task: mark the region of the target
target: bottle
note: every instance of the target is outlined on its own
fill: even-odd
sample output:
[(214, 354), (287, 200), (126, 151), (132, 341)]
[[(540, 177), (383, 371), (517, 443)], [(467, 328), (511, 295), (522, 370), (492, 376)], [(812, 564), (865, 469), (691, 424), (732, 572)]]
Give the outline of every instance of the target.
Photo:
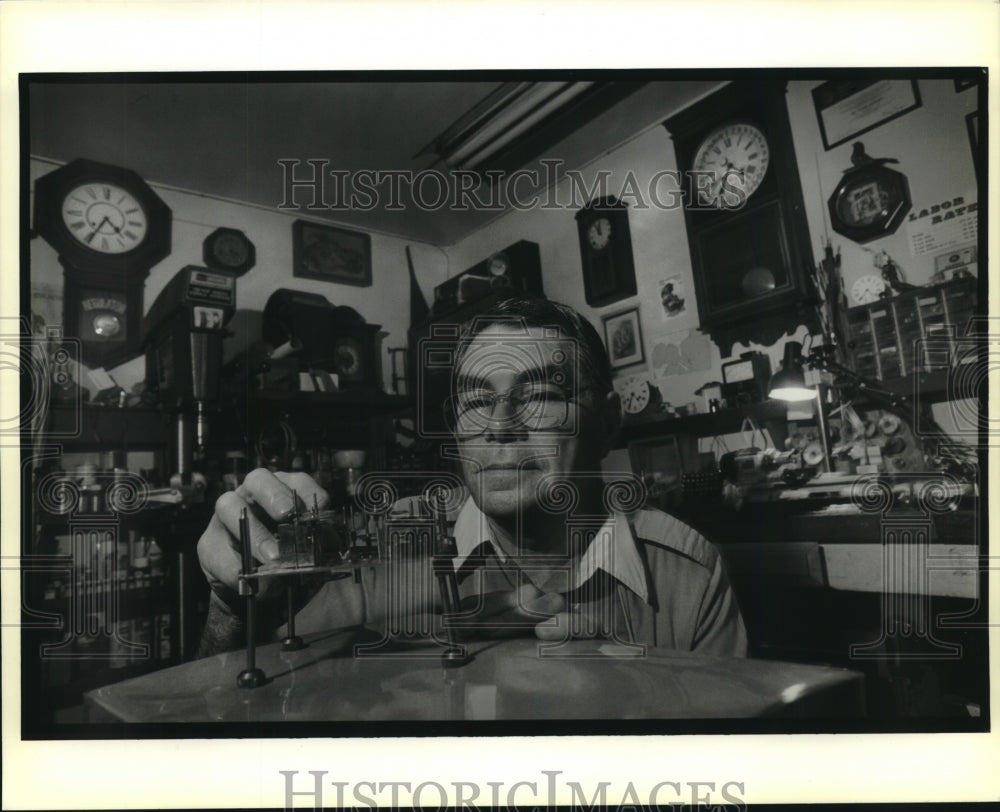
[(150, 575), (154, 577), (164, 575), (163, 551), (154, 538), (151, 537), (147, 552)]

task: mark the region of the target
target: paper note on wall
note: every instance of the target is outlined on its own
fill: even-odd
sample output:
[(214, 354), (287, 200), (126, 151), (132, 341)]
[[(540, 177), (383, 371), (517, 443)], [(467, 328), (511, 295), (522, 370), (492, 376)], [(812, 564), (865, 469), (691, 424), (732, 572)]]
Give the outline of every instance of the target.
[(690, 330), (667, 335), (654, 340), (651, 354), (653, 371), (657, 375), (671, 375), (708, 370), (711, 365), (711, 352), (709, 339), (697, 330)]
[(977, 222), (978, 212), (977, 200), (973, 193), (948, 199), (910, 212), (908, 219), (908, 228), (912, 254), (916, 256), (939, 253), (972, 243), (977, 240), (978, 230)]

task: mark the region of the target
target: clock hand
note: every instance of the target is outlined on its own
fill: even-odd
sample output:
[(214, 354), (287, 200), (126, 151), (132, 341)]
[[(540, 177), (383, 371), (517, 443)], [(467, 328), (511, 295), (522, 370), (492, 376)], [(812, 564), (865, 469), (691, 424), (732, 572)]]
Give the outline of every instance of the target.
[(107, 215), (105, 215), (100, 222), (88, 236), (85, 240), (89, 245), (103, 226), (105, 222), (109, 219)]

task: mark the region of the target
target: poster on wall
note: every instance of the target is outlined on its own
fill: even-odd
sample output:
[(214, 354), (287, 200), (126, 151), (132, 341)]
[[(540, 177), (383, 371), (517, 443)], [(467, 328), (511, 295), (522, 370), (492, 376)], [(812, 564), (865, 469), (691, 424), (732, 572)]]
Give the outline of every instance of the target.
[(915, 205), (909, 215), (907, 223), (910, 246), (913, 257), (947, 251), (961, 246), (975, 244), (978, 236), (978, 206), (975, 192), (968, 192), (963, 195), (946, 198), (927, 205), (919, 206)]
[(660, 311), (662, 321), (668, 322), (685, 312), (686, 304), (685, 287), (682, 279), (678, 274), (659, 281), (659, 285), (661, 305)]

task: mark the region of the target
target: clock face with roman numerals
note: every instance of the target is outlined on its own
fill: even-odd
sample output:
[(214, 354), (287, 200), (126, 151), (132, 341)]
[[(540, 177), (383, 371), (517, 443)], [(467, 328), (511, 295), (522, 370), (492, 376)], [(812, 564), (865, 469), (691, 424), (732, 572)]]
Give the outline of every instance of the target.
[(74, 238), (87, 248), (103, 254), (121, 254), (131, 251), (140, 245), (146, 237), (148, 221), (147, 214), (137, 199), (129, 192), (114, 183), (99, 181), (84, 183), (72, 188), (64, 198), (61, 209), (63, 223)]
[(709, 134), (700, 145), (692, 163), (692, 169), (704, 177), (697, 185), (699, 205), (723, 208), (739, 208), (757, 189), (765, 177), (770, 161), (770, 154), (767, 140), (761, 130), (751, 124), (743, 122), (733, 122), (720, 127)]

